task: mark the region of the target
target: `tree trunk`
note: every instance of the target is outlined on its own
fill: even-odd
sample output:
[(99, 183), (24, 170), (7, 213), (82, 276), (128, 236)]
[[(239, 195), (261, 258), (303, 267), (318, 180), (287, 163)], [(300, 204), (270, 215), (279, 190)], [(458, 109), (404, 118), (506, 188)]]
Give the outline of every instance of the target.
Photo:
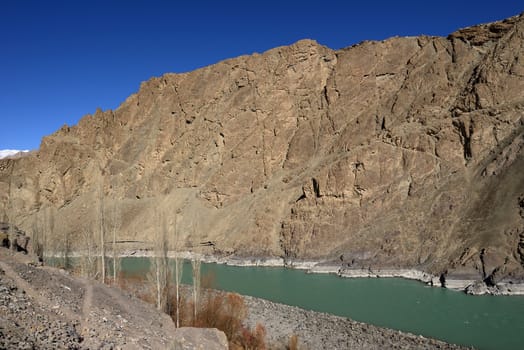
[(102, 178), (101, 180), (99, 191), (99, 221), (100, 243), (101, 267), (101, 279), (102, 283), (105, 283), (106, 272), (105, 253), (105, 236), (104, 203), (103, 182)]
[(174, 230), (175, 244), (175, 279), (176, 301), (176, 327), (179, 328), (180, 326), (180, 293), (179, 288), (182, 276), (182, 272), (183, 272), (181, 263), (178, 254), (179, 236), (176, 225), (177, 217), (175, 214)]
[(195, 327), (195, 323), (197, 318), (200, 289), (200, 275), (201, 261), (196, 259), (192, 259), (193, 287), (193, 313), (194, 311), (193, 320), (193, 324)]
[(113, 271), (113, 283), (116, 284), (118, 271), (117, 266), (118, 268), (119, 264), (116, 249), (116, 238), (117, 232), (120, 227), (121, 220), (119, 208), (117, 203), (115, 201), (113, 208), (111, 221), (113, 234), (112, 249)]

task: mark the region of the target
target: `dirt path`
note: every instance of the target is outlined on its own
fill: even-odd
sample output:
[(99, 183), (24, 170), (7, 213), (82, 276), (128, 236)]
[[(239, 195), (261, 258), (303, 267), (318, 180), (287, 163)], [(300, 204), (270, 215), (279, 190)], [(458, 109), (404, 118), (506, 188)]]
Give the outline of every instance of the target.
[(80, 326), (80, 332), (85, 338), (88, 334), (90, 326), (89, 320), (92, 307), (93, 295), (93, 287), (91, 283), (84, 281), (84, 286), (85, 290), (84, 297), (82, 305), (82, 316)]
[(107, 291), (110, 295), (112, 299), (120, 308), (124, 315), (128, 315), (132, 314), (132, 310), (130, 308), (126, 299), (122, 298), (121, 292), (117, 292), (114, 288), (108, 288)]
[(15, 281), (16, 284), (24, 290), (26, 294), (36, 301), (39, 305), (50, 310), (53, 310), (57, 314), (71, 321), (78, 320), (78, 316), (68, 308), (62, 305), (56, 303), (46, 297), (42, 295), (36, 290), (23, 278), (14, 270), (7, 264), (1, 261), (0, 262), (0, 267), (4, 270), (6, 275)]
[[(64, 270), (36, 265), (35, 258), (28, 255), (18, 254), (0, 247), (0, 349), (158, 349), (167, 349), (177, 342), (192, 340), (197, 346), (189, 348), (222, 349), (228, 348), (224, 336), (222, 343), (217, 340), (223, 333), (213, 330), (193, 330), (191, 335), (177, 336), (177, 330), (169, 316), (158, 311), (154, 307), (128, 295), (117, 289), (95, 281), (75, 276)], [(210, 333), (217, 338), (208, 343), (204, 342)]]

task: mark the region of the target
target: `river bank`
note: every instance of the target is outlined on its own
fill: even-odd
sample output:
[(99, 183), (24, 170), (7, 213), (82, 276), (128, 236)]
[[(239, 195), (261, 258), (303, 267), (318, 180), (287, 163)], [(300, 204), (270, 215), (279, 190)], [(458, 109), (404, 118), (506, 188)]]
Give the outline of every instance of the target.
[[(220, 256), (196, 253), (188, 251), (180, 252), (168, 251), (168, 257), (173, 258), (177, 257), (188, 260), (198, 260), (202, 262), (242, 267), (280, 267), (303, 270), (307, 273), (333, 274), (343, 278), (401, 278), (418, 281), (433, 287), (445, 288), (473, 295), (524, 295), (524, 281), (517, 281), (505, 280), (489, 286), (478, 277), (474, 275), (451, 275), (436, 276), (421, 270), (405, 268), (356, 268), (325, 261), (301, 260), (293, 260), (276, 257), (252, 257)], [(148, 250), (128, 250), (119, 255), (123, 257), (149, 257), (154, 256), (153, 252)]]
[[(449, 343), (470, 345), (480, 349), (517, 349), (522, 342), (521, 317), (524, 305), (522, 297), (501, 297), (483, 296), (473, 297), (443, 288), (433, 288), (413, 280), (402, 278), (342, 278), (332, 273), (313, 273), (307, 274), (302, 270), (279, 267), (242, 267), (213, 263), (202, 263), (201, 270), (204, 285), (215, 289), (247, 295), (277, 303), (345, 318), (368, 324), (445, 341)], [(129, 251), (130, 258), (122, 258), (120, 262), (122, 276), (130, 276), (145, 277), (150, 270), (150, 252)], [(186, 259), (183, 263), (182, 283), (192, 284), (192, 264)], [(249, 259), (252, 265), (254, 259)]]
[[(26, 345), (30, 348), (35, 344), (42, 348), (52, 348), (52, 341), (58, 342), (60, 347), (84, 349), (84, 344), (102, 348), (126, 348), (130, 343), (135, 348), (146, 348), (159, 349), (168, 348), (167, 343), (187, 342), (187, 336), (178, 334), (181, 330), (174, 330), (171, 322), (162, 326), (163, 331), (172, 333), (171, 338), (166, 338), (163, 332), (158, 334), (151, 332), (159, 332), (155, 325), (167, 317), (158, 313), (152, 308), (145, 310), (143, 303), (131, 297), (131, 292), (122, 293), (113, 288), (81, 278), (76, 278), (63, 270), (43, 266), (37, 267), (18, 263), (0, 256), (0, 266), (4, 266), (4, 270), (15, 270), (32, 286), (26, 286), (24, 293), (32, 293), (33, 288), (37, 288), (40, 296), (45, 289), (46, 297), (53, 300), (52, 308), (61, 299), (61, 307), (55, 310), (64, 313), (67, 307), (76, 308), (71, 311), (73, 321), (55, 326), (40, 323), (24, 313), (23, 337), (15, 337), (21, 330), (8, 328), (8, 323), (4, 324), (0, 321), (0, 334), (4, 334), (8, 337), (4, 343), (0, 342), (0, 348), (19, 348)], [(303, 309), (249, 296), (242, 295), (247, 311), (244, 325), (252, 330), (258, 324), (263, 325), (266, 332), (266, 341), (269, 349), (287, 349), (291, 335), (297, 337), (297, 349), (415, 349), (466, 349), (466, 347), (447, 343), (443, 341), (355, 321), (348, 318)], [(25, 329), (31, 327), (45, 330), (43, 336), (34, 340)], [(181, 289), (183, 294), (190, 297), (192, 290), (190, 285), (184, 285)], [(149, 348), (143, 339), (153, 337), (158, 342)], [(15, 305), (22, 299), (18, 298), (16, 302), (12, 297), (4, 304)], [(15, 320), (17, 309), (9, 313), (9, 320)], [(196, 346), (191, 348), (217, 349), (220, 347)], [(5, 281), (0, 269), (0, 290)], [(137, 324), (144, 328), (141, 334), (134, 328)], [(198, 344), (202, 343), (202, 333), (197, 333)], [(54, 337), (47, 341), (47, 333), (52, 333)], [(138, 321), (133, 311), (143, 317)], [(127, 335), (133, 331), (133, 340)], [(159, 320), (154, 322), (150, 314)], [(8, 276), (16, 277), (15, 271)], [(8, 286), (6, 290), (16, 290)], [(14, 267), (9, 269), (3, 265)]]
[(278, 349), (285, 349), (291, 335), (296, 336), (299, 349), (424, 349), (471, 349), (465, 347), (421, 336), (355, 321), (348, 318), (336, 316), (330, 314), (306, 310), (300, 308), (272, 302), (262, 299), (246, 296), (242, 296), (249, 311), (245, 326), (255, 327), (257, 323), (263, 324), (267, 333), (267, 341), (271, 348)]

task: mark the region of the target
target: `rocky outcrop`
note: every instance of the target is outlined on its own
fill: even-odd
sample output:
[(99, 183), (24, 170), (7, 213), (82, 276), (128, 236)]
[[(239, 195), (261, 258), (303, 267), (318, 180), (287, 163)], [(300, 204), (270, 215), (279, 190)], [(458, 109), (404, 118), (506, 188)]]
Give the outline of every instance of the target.
[(208, 350), (224, 350), (229, 348), (227, 339), (224, 333), (216, 329), (207, 329), (183, 327), (177, 329), (175, 333), (176, 340), (172, 345), (173, 348), (183, 350), (205, 349)]
[(504, 21), (460, 30), (446, 37), (397, 37), (378, 42), (368, 41), (336, 52), (308, 39), (259, 54), (231, 59), (188, 73), (167, 75), (147, 81), (117, 109), (86, 116), (75, 126), (65, 126), (43, 140), (38, 152), (19, 159), (0, 159), (0, 212), (7, 212), (10, 220), (29, 232), (32, 225), (53, 222), (53, 237), (71, 237), (72, 244), (98, 222), (102, 206), (107, 213), (117, 206), (122, 217), (118, 240), (150, 242), (161, 221), (155, 213), (162, 212), (170, 225), (176, 219), (184, 250), (251, 256), (334, 261), (347, 268), (413, 268), (439, 276), (466, 269), (488, 283), (524, 277), (522, 252), (524, 179), (524, 49), (524, 17), (517, 16)]
[(29, 241), (29, 237), (25, 235), (25, 232), (21, 231), (15, 226), (8, 223), (0, 222), (0, 247), (6, 247), (16, 251), (21, 251), (27, 253), (27, 249)]

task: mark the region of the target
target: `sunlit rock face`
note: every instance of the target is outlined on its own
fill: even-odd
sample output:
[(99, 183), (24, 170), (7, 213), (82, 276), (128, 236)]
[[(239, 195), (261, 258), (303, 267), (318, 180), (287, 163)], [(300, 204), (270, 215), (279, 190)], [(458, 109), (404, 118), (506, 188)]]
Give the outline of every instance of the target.
[(368, 41), (336, 52), (309, 39), (258, 54), (231, 59), (186, 74), (167, 74), (147, 81), (115, 111), (100, 111), (86, 116), (75, 126), (66, 126), (42, 140), (39, 152), (22, 158), (0, 161), (0, 212), (28, 231), (44, 217), (53, 217), (53, 241), (61, 237), (76, 237), (96, 226), (102, 209), (108, 222), (116, 206), (121, 219), (118, 231), (118, 240), (150, 242), (164, 222), (173, 231), (175, 217), (180, 249), (248, 256), (275, 256), (290, 259), (332, 260), (354, 267), (375, 266), (418, 269), (435, 273), (455, 271), (495, 279), (524, 276), (524, 48), (524, 19), (519, 16), (500, 22), (463, 29), (446, 37), (397, 37), (379, 42)]

